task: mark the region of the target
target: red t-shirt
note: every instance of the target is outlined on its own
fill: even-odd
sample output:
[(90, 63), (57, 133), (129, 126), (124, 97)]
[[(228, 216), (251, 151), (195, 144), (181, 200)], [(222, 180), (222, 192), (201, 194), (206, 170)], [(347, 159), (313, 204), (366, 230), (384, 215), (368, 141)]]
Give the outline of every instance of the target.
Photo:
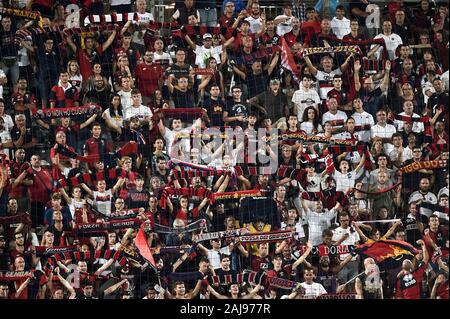
[(47, 170), (40, 168), (42, 170), (38, 171), (30, 167), (27, 171), (28, 175), (32, 175), (33, 179), (33, 184), (30, 186), (28, 188), (30, 200), (32, 202), (36, 202), (47, 203), (50, 199), (49, 195), (52, 188), (52, 178), (50, 174)]
[(163, 71), (162, 67), (158, 64), (152, 63), (150, 64), (142, 63), (137, 65), (135, 69), (135, 76), (138, 83), (139, 90), (143, 96), (151, 97), (154, 93), (159, 87), (157, 82), (163, 77)]
[(92, 63), (96, 58), (100, 57), (103, 52), (102, 51), (102, 46), (99, 46), (97, 49), (93, 50), (93, 52), (91, 56), (88, 55), (86, 49), (78, 49), (77, 52), (77, 60), (79, 61), (80, 67), (80, 72), (82, 76), (83, 79), (88, 79), (90, 76), (92, 72)]
[(428, 264), (424, 264), (410, 274), (402, 277), (397, 280), (397, 286), (396, 297), (400, 299), (421, 299), (421, 288), (420, 288), (424, 273), (426, 269)]

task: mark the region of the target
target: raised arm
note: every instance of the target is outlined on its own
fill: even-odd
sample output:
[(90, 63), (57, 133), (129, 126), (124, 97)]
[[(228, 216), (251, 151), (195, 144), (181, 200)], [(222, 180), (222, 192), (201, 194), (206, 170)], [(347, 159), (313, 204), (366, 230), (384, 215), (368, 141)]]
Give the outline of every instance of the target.
[(185, 39), (188, 44), (192, 49), (193, 50), (195, 51), (196, 49), (196, 45), (192, 40), (189, 35), (186, 34)]
[(218, 299), (230, 299), (226, 296), (222, 295), (218, 293), (208, 284), (207, 289), (212, 295)]
[(357, 93), (361, 89), (361, 85), (359, 77), (359, 73), (361, 69), (361, 64), (359, 60), (356, 60), (354, 63), (354, 80), (355, 90)]
[(93, 197), (93, 195), (94, 195), (92, 190), (84, 183), (82, 183), (80, 184), (84, 191), (91, 197)]
[(352, 224), (352, 225), (355, 229), (363, 242), (365, 242), (369, 239), (368, 238), (362, 231), (359, 226), (359, 224), (353, 221)]
[(200, 291), (202, 283), (202, 280), (198, 280), (196, 285), (193, 291), (185, 295), (188, 299), (192, 299), (196, 297)]
[(112, 193), (114, 194), (121, 188), (125, 181), (125, 178), (122, 177), (121, 176), (113, 187), (112, 189)]
[(274, 69), (278, 62), (280, 55), (280, 51), (277, 51), (270, 64), (267, 71), (269, 75), (271, 75)]
[(403, 223), (399, 220), (395, 222), (388, 230), (384, 235), (383, 237), (385, 237), (387, 239), (392, 235), (397, 227)]
[(310, 71), (313, 76), (317, 76), (316, 75), (318, 72), (317, 68), (313, 65), (309, 57), (307, 56), (305, 56), (304, 59)]
[(380, 83), (380, 88), (382, 92), (384, 92), (388, 89), (389, 85), (389, 78), (391, 67), (391, 62), (388, 60), (387, 59), (385, 66), (384, 75), (381, 85)]
[(311, 252), (313, 246), (311, 241), (308, 241), (307, 245), (307, 249), (302, 255), (302, 256), (295, 261), (292, 266), (292, 269), (296, 269), (298, 266), (304, 262)]
[(110, 294), (117, 290), (119, 288), (125, 283), (129, 280), (128, 279), (124, 279), (104, 290), (104, 294), (105, 296)]
[(113, 42), (116, 36), (117, 32), (116, 30), (113, 30), (111, 34), (108, 38), (102, 45), (102, 50), (103, 52), (109, 48), (109, 47)]

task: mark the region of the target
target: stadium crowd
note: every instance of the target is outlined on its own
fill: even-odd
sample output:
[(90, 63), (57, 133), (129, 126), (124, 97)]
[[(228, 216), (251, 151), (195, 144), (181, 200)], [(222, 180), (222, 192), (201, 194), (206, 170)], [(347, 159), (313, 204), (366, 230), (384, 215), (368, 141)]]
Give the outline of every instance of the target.
[[(413, 2), (329, 1), (177, 0), (166, 21), (158, 21), (155, 7), (144, 0), (83, 0), (4, 0), (0, 13), (0, 298), (11, 299), (277, 299), (352, 298), (375, 299), (448, 299), (449, 104), (448, 99), (449, 4), (425, 0)], [(276, 12), (263, 9), (268, 5), (278, 7)]]

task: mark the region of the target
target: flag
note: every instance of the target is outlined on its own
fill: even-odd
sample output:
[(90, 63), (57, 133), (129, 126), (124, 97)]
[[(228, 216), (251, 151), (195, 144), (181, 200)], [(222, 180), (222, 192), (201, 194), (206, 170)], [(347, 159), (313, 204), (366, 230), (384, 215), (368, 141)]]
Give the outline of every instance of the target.
[(297, 65), (294, 60), (293, 56), (287, 43), (283, 36), (281, 38), (282, 47), (281, 54), (281, 63), (283, 67), (284, 68), (292, 73), (294, 81), (295, 80), (298, 84), (300, 81), (300, 71), (297, 66)]
[(354, 252), (364, 256), (373, 258), (379, 267), (384, 270), (391, 269), (398, 267), (404, 259), (411, 259), (418, 253), (417, 249), (407, 242), (394, 240), (384, 240), (374, 241), (370, 240), (362, 245), (357, 246)]
[(137, 235), (135, 239), (135, 244), (138, 249), (140, 254), (144, 259), (150, 263), (150, 265), (156, 268), (156, 264), (150, 249), (148, 245), (146, 236), (142, 227), (139, 230)]

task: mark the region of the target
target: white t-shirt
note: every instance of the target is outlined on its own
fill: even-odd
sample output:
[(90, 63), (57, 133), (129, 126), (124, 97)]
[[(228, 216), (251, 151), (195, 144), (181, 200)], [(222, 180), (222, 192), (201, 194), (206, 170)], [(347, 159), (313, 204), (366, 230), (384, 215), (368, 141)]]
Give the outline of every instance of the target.
[(300, 284), (305, 290), (305, 293), (303, 297), (305, 299), (315, 299), (321, 295), (326, 294), (327, 292), (323, 286), (322, 284), (314, 282), (311, 284), (310, 285), (305, 282), (304, 282)]
[(294, 17), (293, 16), (289, 17), (285, 15), (279, 15), (273, 20), (282, 19), (288, 19), (286, 22), (280, 23), (277, 25), (277, 30), (276, 32), (278, 36), (282, 36), (292, 30), (292, 21)]
[(298, 121), (301, 122), (302, 120), (303, 115), (304, 111), (307, 107), (312, 106), (317, 107), (321, 101), (319, 96), (317, 92), (315, 90), (311, 89), (310, 88), (307, 92), (302, 88), (296, 91), (295, 91), (292, 97), (292, 101), (295, 105), (297, 114)]
[(6, 130), (9, 131), (14, 127), (14, 123), (12, 117), (8, 114), (4, 114), (2, 117), (4, 121), (4, 125)]
[[(5, 130), (0, 131), (0, 142), (2, 143), (11, 142), (12, 140), (11, 136), (9, 132), (10, 131), (3, 129)], [(0, 154), (4, 154), (8, 156), (8, 157), (10, 156), (10, 152), (8, 148), (3, 148), (1, 149), (0, 150)]]
[[(294, 237), (297, 241), (298, 240), (305, 237), (305, 235), (302, 223), (301, 222), (297, 222), (294, 227), (295, 228), (295, 232)], [(282, 222), (281, 225), (281, 229), (284, 230), (285, 230), (287, 226), (285, 222)], [(292, 229), (292, 226), (291, 227)]]
[(227, 245), (226, 247), (224, 247), (220, 248), (219, 252), (211, 249), (208, 250), (208, 253), (207, 258), (209, 259), (210, 263), (214, 269), (216, 269), (221, 268), (220, 257), (221, 254), (230, 255), (231, 255), (231, 253)]
[(190, 139), (188, 138), (183, 138), (180, 140), (175, 140), (176, 136), (180, 134), (188, 134), (191, 132), (192, 126), (185, 129), (182, 129), (178, 131), (174, 131), (167, 128), (166, 127), (164, 137), (166, 144), (167, 150), (167, 154), (171, 157), (172, 157), (176, 156), (172, 153), (177, 149), (180, 148), (182, 149), (184, 154), (189, 154), (190, 148)]
[[(6, 76), (6, 75), (2, 69), (0, 69), (0, 78), (5, 78)], [(3, 87), (4, 86), (0, 85), (0, 98), (3, 98)]]
[(126, 92), (122, 90), (121, 90), (117, 93), (121, 98), (121, 99), (122, 110), (126, 110), (124, 109), (131, 107), (132, 103), (131, 96), (131, 90), (128, 92)]
[(145, 106), (141, 104), (139, 107), (136, 107), (132, 106), (124, 110), (124, 120), (128, 120), (131, 118), (136, 116), (139, 117), (140, 121), (142, 121), (147, 117), (152, 117), (153, 115), (149, 107)]
[(111, 215), (111, 205), (113, 197), (112, 194), (112, 190), (110, 189), (104, 192), (100, 192), (96, 191), (93, 192), (93, 204), (94, 208), (98, 210), (101, 213), (107, 216)]
[[(365, 111), (361, 112), (363, 113), (354, 112), (351, 116), (355, 121), (355, 125), (368, 125), (373, 126), (375, 123), (372, 115)], [(371, 137), (370, 134), (370, 128), (369, 130), (359, 131), (358, 132), (359, 137), (360, 135), (361, 141), (368, 142), (369, 142)]]
[(111, 6), (124, 5), (131, 4), (131, 0), (111, 0), (109, 1)]
[[(386, 47), (388, 54), (389, 60), (393, 61), (396, 57), (395, 51), (398, 46), (398, 45), (403, 44), (402, 38), (398, 35), (394, 33), (390, 34), (392, 35), (387, 36), (381, 33), (374, 37), (374, 39), (380, 39), (380, 38), (384, 39), (386, 46)], [(376, 52), (375, 55), (377, 60), (381, 60), (382, 56), (381, 53), (383, 49), (382, 45)], [(371, 48), (375, 46), (373, 44), (373, 46)]]
[(441, 80), (442, 80), (444, 84), (445, 90), (447, 93), (449, 90), (449, 70), (445, 71), (441, 76)]
[(322, 100), (327, 99), (327, 93), (333, 89), (333, 85), (332, 83), (334, 75), (341, 75), (342, 73), (339, 67), (338, 69), (333, 70), (329, 73), (327, 73), (321, 70), (318, 70), (316, 75), (315, 76), (318, 82), (319, 86), (319, 95)]
[[(393, 133), (396, 133), (396, 129), (393, 125), (389, 124), (387, 124), (383, 127), (378, 124), (377, 124), (371, 127), (371, 138), (377, 137), (386, 138), (392, 138)], [(389, 154), (393, 149), (394, 148), (393, 144), (389, 143), (384, 143), (384, 150), (385, 154)]]
[(156, 52), (154, 52), (154, 55), (153, 62), (158, 64), (165, 65), (172, 65), (173, 63), (172, 59), (169, 53), (164, 52), (160, 54)]
[(344, 16), (342, 20), (337, 19), (337, 17), (334, 17), (331, 21), (331, 27), (333, 31), (333, 33), (338, 37), (336, 38), (342, 39), (345, 35), (350, 33), (351, 31), (350, 24), (350, 20), (345, 17)]
[(220, 63), (221, 59), (220, 60), (220, 55), (222, 51), (222, 45), (221, 45), (214, 47), (208, 48), (208, 49), (203, 46), (196, 45), (196, 47), (195, 51), (196, 57), (195, 64), (200, 68), (205, 68), (207, 59), (211, 57), (214, 57), (218, 64)]
[[(408, 204), (421, 200), (424, 202), (433, 204), (437, 204), (437, 199), (436, 195), (430, 192), (424, 194), (419, 191), (414, 191), (410, 196), (408, 202)], [(432, 210), (425, 208), (421, 207), (419, 212), (421, 213), (419, 214), (425, 215), (429, 218), (433, 212)]]
[[(338, 241), (344, 234), (348, 234), (350, 236), (342, 242), (341, 241), (341, 245), (356, 245), (360, 242), (360, 238), (359, 234), (355, 231), (351, 232), (349, 227), (345, 229), (341, 227), (337, 228), (333, 230), (333, 235), (332, 240), (334, 241)], [(340, 260), (344, 260), (349, 254), (342, 254), (339, 256)], [(356, 260), (356, 256), (352, 258), (352, 260)]]
[(262, 25), (262, 21), (260, 17), (256, 18), (254, 18), (251, 16), (250, 16), (244, 19), (250, 23), (250, 33), (252, 34), (256, 33), (260, 30)]
[(331, 226), (331, 219), (335, 218), (338, 212), (334, 209), (328, 210), (325, 209), (324, 212), (320, 213), (307, 209), (306, 212), (306, 218), (305, 218), (309, 228), (309, 239), (313, 245), (318, 245), (322, 243), (322, 232)]
[[(416, 122), (412, 122), (412, 131), (416, 133), (420, 133), (424, 131), (424, 123)], [(406, 122), (399, 120), (394, 120), (394, 124), (397, 128), (398, 131), (403, 131), (404, 123)], [(413, 113), (412, 117), (415, 118), (420, 118), (419, 114)], [(410, 116), (405, 113), (406, 112), (402, 112), (398, 114), (400, 115), (403, 116)]]
[[(341, 191), (345, 193), (350, 189), (354, 187), (356, 179), (359, 177), (358, 175), (354, 170), (349, 172), (345, 174), (342, 173), (337, 170), (335, 170), (333, 174), (333, 176), (336, 181), (336, 191)], [(361, 175), (362, 170), (359, 170), (360, 174), (359, 175)]]
[(103, 115), (104, 115), (118, 126), (118, 127), (123, 128), (123, 123), (124, 121), (123, 116), (117, 116), (111, 117), (110, 111), (108, 107), (103, 113)]
[[(412, 158), (412, 151), (408, 148), (403, 148), (403, 150), (401, 160), (402, 163)], [(396, 161), (398, 156), (399, 150), (395, 148), (389, 153), (389, 157), (392, 162)]]
[(345, 112), (339, 110), (338, 109), (336, 114), (333, 114), (329, 111), (323, 114), (322, 121), (322, 125), (327, 121), (333, 121), (340, 120), (344, 120), (344, 123), (347, 119), (347, 116)]
[[(312, 134), (314, 127), (313, 128), (313, 123), (309, 122), (302, 122), (300, 125), (300, 129), (304, 131), (309, 135)], [(318, 124), (318, 128), (317, 129), (318, 133), (322, 133), (323, 131), (322, 125)]]

